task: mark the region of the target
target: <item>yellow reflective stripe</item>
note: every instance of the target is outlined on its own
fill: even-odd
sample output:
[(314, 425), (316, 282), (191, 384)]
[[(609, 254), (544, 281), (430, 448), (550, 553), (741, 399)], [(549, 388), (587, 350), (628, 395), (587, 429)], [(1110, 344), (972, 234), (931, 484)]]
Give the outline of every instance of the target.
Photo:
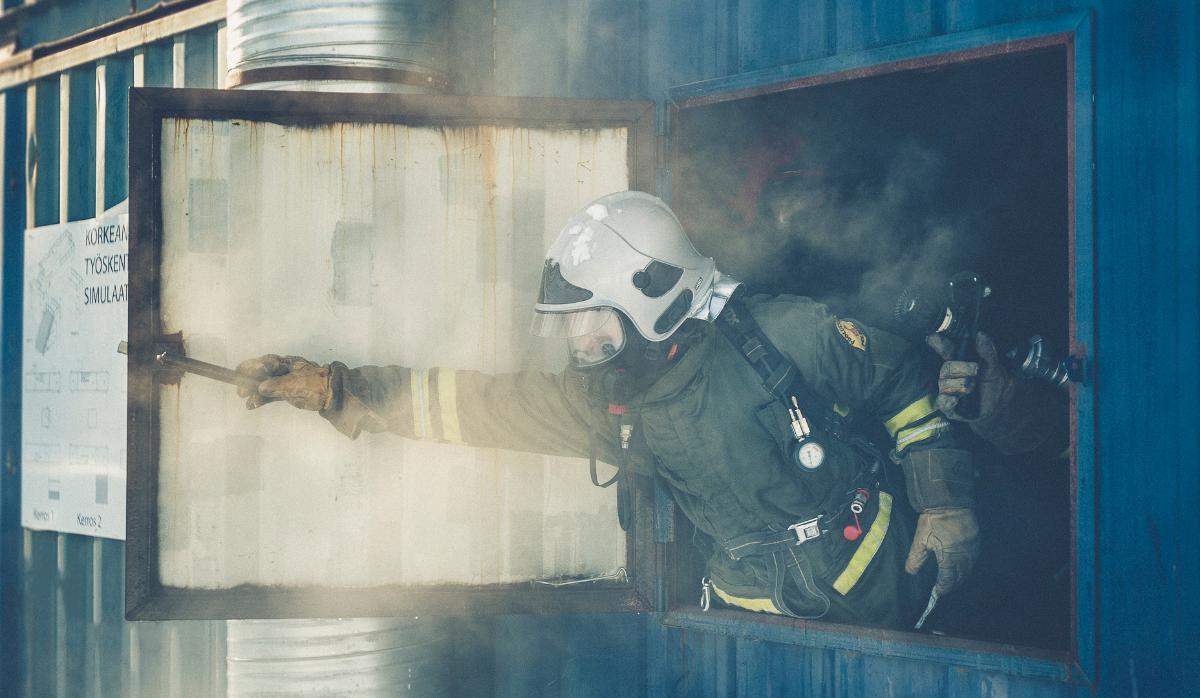
[(930, 396), (924, 396), (910, 404), (885, 422), (885, 426), (891, 436), (895, 439), (899, 431), (904, 427), (920, 420), (935, 412), (936, 408)]
[(782, 613), (774, 604), (770, 598), (751, 599), (734, 596), (723, 591), (714, 585), (713, 590), (720, 599), (727, 604), (752, 611), (769, 613), (782, 615)]
[(457, 409), (456, 398), (456, 371), (449, 369), (438, 369), (438, 395), (441, 411), (443, 437), (445, 441), (456, 443), (463, 443)]
[(951, 428), (949, 421), (941, 417), (936, 417), (916, 427), (900, 431), (896, 436), (896, 452), (901, 452), (909, 446), (915, 443), (933, 438)]
[(412, 400), (413, 433), (415, 438), (420, 439), (426, 438), (429, 431), (428, 422), (428, 371), (420, 369), (411, 369), (410, 374), (410, 392)]
[(879, 495), (879, 508), (878, 513), (868, 532), (847, 566), (833, 584), (833, 588), (844, 596), (855, 586), (878, 551), (889, 527), (892, 502), (892, 498), (888, 493), (880, 491)]

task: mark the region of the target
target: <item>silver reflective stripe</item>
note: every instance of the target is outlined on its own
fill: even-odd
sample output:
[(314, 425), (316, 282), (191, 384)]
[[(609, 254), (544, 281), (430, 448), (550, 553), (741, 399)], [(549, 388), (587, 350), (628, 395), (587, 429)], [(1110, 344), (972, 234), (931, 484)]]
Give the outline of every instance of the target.
[(419, 369), (413, 369), (411, 373), (411, 391), (413, 402), (414, 437), (418, 439), (429, 438), (432, 430), (429, 413), (429, 374), (427, 370)]
[(909, 430), (901, 430), (896, 442), (896, 447), (897, 451), (901, 451), (908, 445), (914, 442), (922, 440), (928, 437), (929, 432), (940, 432), (950, 430), (950, 425), (948, 421), (939, 417), (919, 427)]

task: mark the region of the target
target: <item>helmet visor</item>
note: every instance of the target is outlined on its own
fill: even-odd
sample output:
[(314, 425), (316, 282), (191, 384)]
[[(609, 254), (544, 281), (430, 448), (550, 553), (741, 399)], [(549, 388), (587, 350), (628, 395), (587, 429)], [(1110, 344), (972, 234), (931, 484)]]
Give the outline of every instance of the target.
[(597, 308), (564, 313), (535, 313), (531, 328), (532, 334), (543, 337), (564, 337), (568, 339), (569, 357), (574, 365), (580, 367), (594, 366), (615, 357), (624, 347), (626, 338), (618, 312), (608, 308)]

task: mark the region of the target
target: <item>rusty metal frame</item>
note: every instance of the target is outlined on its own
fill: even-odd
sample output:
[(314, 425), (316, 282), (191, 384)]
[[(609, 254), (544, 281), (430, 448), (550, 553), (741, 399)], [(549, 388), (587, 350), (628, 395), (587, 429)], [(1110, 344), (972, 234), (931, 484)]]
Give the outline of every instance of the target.
[(564, 99), (274, 92), (144, 88), (131, 90), (129, 126), (129, 212), (130, 216), (128, 466), (125, 616), (131, 620), (212, 619), (533, 613), (544, 614), (653, 611), (656, 578), (665, 550), (653, 541), (653, 492), (635, 488), (635, 525), (627, 537), (627, 560), (631, 567), (630, 582), (591, 588), (536, 588), (530, 584), (417, 586), (387, 585), (360, 590), (340, 588), (241, 586), (223, 591), (165, 587), (160, 581), (158, 551), (158, 406), (160, 378), (153, 357), (162, 338), (159, 312), (162, 229), (160, 165), (163, 118), (237, 119), (299, 125), (317, 125), (343, 122), (424, 125), (495, 125), (548, 128), (626, 127), (629, 131), (628, 157), (631, 188), (653, 192), (656, 162), (655, 109), (653, 102), (574, 100)]
[[(1095, 306), (1094, 117), (1092, 73), (1093, 16), (1085, 11), (981, 29), (678, 86), (669, 91), (671, 134), (684, 110), (726, 102), (907, 71), (924, 71), (977, 60), (1062, 48), (1066, 65), (1067, 156), (1069, 316), (1072, 356), (1084, 356), (1095, 351)], [(686, 595), (674, 593), (663, 623), (668, 626), (767, 641), (903, 657), (1088, 686), (1096, 686), (1099, 626), (1096, 616), (1099, 580), (1099, 561), (1096, 477), (1096, 392), (1089, 379), (1072, 386), (1071, 433), (1072, 570), (1070, 650), (1050, 651), (999, 643), (745, 614), (737, 611), (698, 612)]]

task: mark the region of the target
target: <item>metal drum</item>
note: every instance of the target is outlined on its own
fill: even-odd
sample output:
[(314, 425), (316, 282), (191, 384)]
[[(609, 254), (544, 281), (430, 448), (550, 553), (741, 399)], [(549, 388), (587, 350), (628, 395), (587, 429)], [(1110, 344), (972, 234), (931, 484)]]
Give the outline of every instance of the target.
[(438, 0), (229, 0), (227, 8), (228, 86), (238, 88), (354, 92), (443, 92), (447, 85), (449, 3)]
[(423, 619), (370, 618), (338, 620), (262, 620), (230, 621), (227, 625), (227, 692), (228, 696), (299, 695), (416, 696), (443, 696), (449, 693), (449, 642), (441, 624)]

